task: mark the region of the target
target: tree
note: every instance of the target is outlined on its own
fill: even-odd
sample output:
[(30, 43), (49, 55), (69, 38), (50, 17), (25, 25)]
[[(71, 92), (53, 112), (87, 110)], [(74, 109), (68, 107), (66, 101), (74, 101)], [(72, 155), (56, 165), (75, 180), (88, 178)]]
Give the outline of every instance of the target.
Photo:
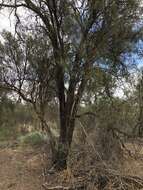
[[(3, 34), (4, 44), (0, 43), (1, 63), (0, 67), (1, 71), (1, 88), (13, 91), (17, 93), (21, 98), (28, 103), (32, 104), (33, 107), (40, 121), (42, 130), (47, 132), (49, 136), (51, 148), (54, 154), (54, 140), (50, 129), (46, 121), (45, 116), (45, 111), (47, 104), (51, 99), (51, 96), (54, 96), (53, 87), (54, 83), (53, 76), (54, 76), (53, 67), (50, 63), (50, 57), (47, 56), (48, 52), (48, 47), (44, 40), (43, 41), (43, 36), (36, 36), (36, 33), (32, 35), (26, 35), (25, 32), (20, 33), (16, 38), (9, 32), (4, 31)], [(38, 47), (39, 44), (39, 49)]]
[[(56, 0), (41, 0), (37, 1), (27, 0), (17, 0), (13, 1), (9, 0), (2, 0), (0, 4), (1, 8), (8, 7), (15, 11), (16, 18), (18, 18), (18, 8), (23, 7), (23, 9), (27, 9), (31, 15), (35, 14), (37, 21), (37, 28), (39, 25), (47, 37), (46, 39), (52, 54), (52, 65), (54, 65), (56, 86), (58, 92), (57, 96), (59, 101), (60, 132), (58, 148), (54, 161), (55, 167), (58, 169), (63, 169), (67, 167), (67, 159), (72, 140), (76, 117), (81, 99), (88, 82), (91, 78), (91, 74), (94, 69), (100, 68), (112, 74), (121, 74), (125, 69), (124, 55), (132, 50), (132, 42), (136, 41), (139, 37), (141, 28), (137, 29), (136, 24), (140, 22), (140, 0), (124, 0), (120, 1), (114, 0)], [(37, 49), (39, 46), (37, 43)]]
[(136, 100), (137, 108), (137, 121), (135, 126), (133, 130), (133, 134), (138, 136), (141, 137), (143, 136), (143, 75), (142, 68), (138, 74), (137, 83), (135, 87), (136, 87), (133, 96)]
[(11, 121), (12, 119), (11, 120), (12, 117), (11, 116), (14, 111), (15, 105), (14, 107), (14, 103), (8, 98), (8, 94), (11, 93), (5, 90), (1, 89), (0, 90), (0, 124), (1, 122), (0, 127), (4, 127), (2, 126), (8, 123), (7, 117), (10, 117)]

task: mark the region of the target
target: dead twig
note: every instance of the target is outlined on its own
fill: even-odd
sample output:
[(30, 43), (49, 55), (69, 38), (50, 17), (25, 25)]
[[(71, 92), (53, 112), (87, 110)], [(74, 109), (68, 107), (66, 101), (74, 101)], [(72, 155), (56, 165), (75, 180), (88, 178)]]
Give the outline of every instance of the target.
[(41, 186), (46, 190), (75, 190), (76, 189), (77, 190), (83, 188), (83, 186), (81, 185), (72, 187), (70, 186), (66, 187), (62, 186), (57, 186), (51, 187), (53, 186), (48, 186), (48, 184), (46, 183)]

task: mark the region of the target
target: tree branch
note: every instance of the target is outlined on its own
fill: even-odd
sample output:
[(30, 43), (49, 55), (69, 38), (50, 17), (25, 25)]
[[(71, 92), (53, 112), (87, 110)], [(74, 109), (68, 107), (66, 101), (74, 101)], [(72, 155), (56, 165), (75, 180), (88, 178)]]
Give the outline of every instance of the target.
[(87, 112), (80, 114), (76, 115), (76, 118), (79, 118), (86, 115), (90, 115), (94, 117), (96, 117), (96, 114), (93, 112)]

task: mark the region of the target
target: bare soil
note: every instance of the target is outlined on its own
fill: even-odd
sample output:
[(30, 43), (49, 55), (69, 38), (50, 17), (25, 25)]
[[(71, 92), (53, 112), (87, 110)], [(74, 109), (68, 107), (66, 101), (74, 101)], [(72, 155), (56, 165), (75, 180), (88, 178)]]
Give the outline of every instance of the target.
[(23, 147), (25, 148), (18, 147), (14, 147), (10, 146), (8, 147), (0, 148), (0, 190), (38, 190), (42, 189), (42, 183), (43, 183), (41, 174), (42, 174), (41, 163), (42, 165), (42, 160), (39, 152), (38, 149), (34, 149), (30, 147)]

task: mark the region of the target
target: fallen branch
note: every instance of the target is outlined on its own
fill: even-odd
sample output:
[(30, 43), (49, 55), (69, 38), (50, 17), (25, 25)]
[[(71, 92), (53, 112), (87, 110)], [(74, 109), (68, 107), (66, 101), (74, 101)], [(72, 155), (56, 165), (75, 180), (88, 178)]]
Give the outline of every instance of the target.
[(47, 184), (44, 184), (42, 185), (45, 190), (71, 190), (70, 187), (57, 186), (53, 187), (47, 186)]
[(52, 187), (53, 186), (48, 186), (48, 184), (46, 183), (41, 186), (46, 190), (73, 190), (77, 189), (77, 190), (85, 187), (82, 185), (80, 185), (72, 187), (70, 186), (71, 187), (67, 186), (69, 187), (60, 186), (56, 186)]
[(119, 180), (120, 178), (123, 183), (127, 183), (128, 185), (133, 184), (134, 184), (136, 188), (140, 189), (143, 188), (143, 178), (141, 178), (137, 176), (120, 175), (120, 174), (109, 173), (109, 177), (110, 175), (112, 179), (113, 178), (117, 177)]

